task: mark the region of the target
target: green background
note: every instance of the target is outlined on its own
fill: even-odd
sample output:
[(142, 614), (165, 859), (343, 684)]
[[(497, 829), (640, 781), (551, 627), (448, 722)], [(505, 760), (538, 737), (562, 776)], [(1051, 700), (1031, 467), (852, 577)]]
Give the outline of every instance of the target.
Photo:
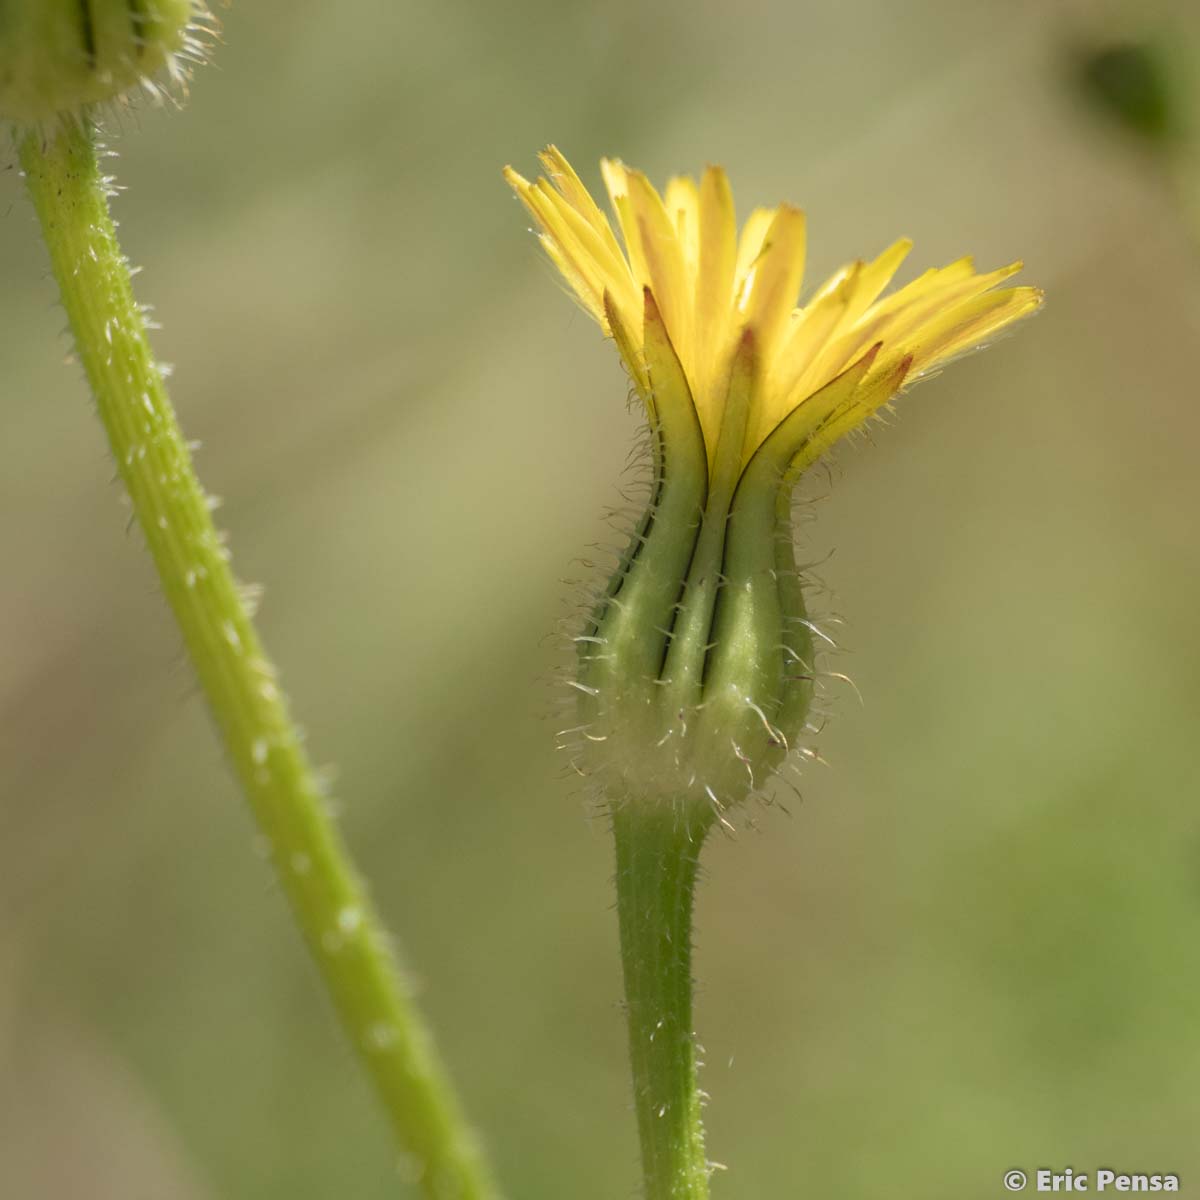
[[(844, 618), (839, 659), (866, 699), (831, 681), (830, 722), (798, 802), (709, 847), (698, 915), (698, 1007), (716, 1197), (997, 1198), (1010, 1167), (1177, 1171), (1200, 1197), (1200, 819), (1195, 727), (1200, 713), (1197, 344), (1200, 339), (1200, 233), (1151, 151), (1104, 124), (1073, 88), (1073, 54), (1141, 14), (1186, 48), (1188, 4), (1120, 6), (989, 0), (608, 3), (261, 0), (224, 12), (225, 41), (177, 114), (144, 109), (120, 120), (117, 216), (174, 375), (173, 394), (245, 579), (266, 585), (260, 620), (318, 761), (335, 764), (342, 817), (512, 1198), (606, 1200), (637, 1193), (606, 835), (553, 752), (553, 632), (588, 544), (616, 540), (604, 523), (635, 428), (615, 355), (559, 286), (499, 174), (555, 140), (594, 186), (600, 154), (617, 154), (659, 179), (717, 160), (729, 169), (741, 209), (790, 198), (808, 209), (814, 276), (909, 233), (918, 243), (904, 275), (973, 251), (984, 268), (1022, 257), (1049, 298), (1042, 316), (903, 399), (897, 417), (805, 484), (804, 552), (829, 588), (817, 610)], [(294, 1200), (410, 1196), (385, 1129), (317, 986), (218, 748), (90, 411), (15, 166), (0, 178), (0, 1196), (14, 1200)]]

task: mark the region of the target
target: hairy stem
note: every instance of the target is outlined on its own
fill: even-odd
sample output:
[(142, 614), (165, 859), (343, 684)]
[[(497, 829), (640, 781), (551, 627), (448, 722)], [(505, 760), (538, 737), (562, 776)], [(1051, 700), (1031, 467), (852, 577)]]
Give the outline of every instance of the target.
[(616, 878), (621, 949), (636, 1113), (640, 1140), (646, 1200), (707, 1200), (709, 1169), (705, 1155), (692, 1014), (691, 939), (693, 898), (701, 846), (712, 819), (666, 803), (633, 801), (614, 806), (613, 821), (616, 845)]
[(21, 141), (20, 158), (79, 354), (125, 486), (232, 765), (267, 841), (291, 908), (340, 1016), (383, 1101), (402, 1150), (416, 1162), (425, 1194), (432, 1200), (482, 1200), (498, 1195), (428, 1032), (389, 952), (386, 934), (323, 801), (317, 780), (242, 597), (149, 346), (142, 312), (134, 301), (128, 264), (120, 252), (98, 165), (93, 127), (83, 120), (61, 122), (52, 134), (29, 132)]

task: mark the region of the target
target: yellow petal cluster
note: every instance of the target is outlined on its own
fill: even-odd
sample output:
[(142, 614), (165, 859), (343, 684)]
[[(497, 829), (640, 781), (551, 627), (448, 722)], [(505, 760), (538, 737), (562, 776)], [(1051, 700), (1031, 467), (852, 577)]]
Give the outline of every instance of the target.
[(797, 308), (805, 269), (806, 227), (804, 212), (789, 205), (755, 209), (738, 232), (731, 186), (723, 169), (709, 166), (699, 181), (675, 176), (660, 194), (642, 173), (610, 159), (600, 165), (620, 237), (563, 155), (551, 145), (539, 156), (545, 175), (532, 183), (508, 167), (504, 176), (537, 222), (543, 246), (583, 305), (621, 348), (631, 374), (652, 412), (654, 403), (643, 354), (645, 295), (650, 292), (687, 379), (712, 468), (736, 349), (750, 333), (755, 347), (758, 379), (743, 442), (743, 464), (783, 421), (849, 368), (858, 365), (853, 392), (837, 414), (836, 437), (861, 424), (904, 385), (955, 356), (978, 346), (1006, 326), (1039, 308), (1043, 294), (1033, 287), (996, 287), (1020, 269), (1020, 262), (986, 273), (977, 272), (970, 257), (927, 271), (895, 293), (882, 295), (912, 246), (906, 238), (896, 242), (871, 261), (858, 260), (838, 270)]

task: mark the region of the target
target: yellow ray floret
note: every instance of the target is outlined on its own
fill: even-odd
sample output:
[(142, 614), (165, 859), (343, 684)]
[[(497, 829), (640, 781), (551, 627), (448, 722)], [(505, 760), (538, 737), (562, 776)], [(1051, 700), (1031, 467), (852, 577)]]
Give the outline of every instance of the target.
[[(621, 239), (563, 155), (552, 145), (539, 156), (545, 175), (531, 183), (509, 167), (504, 175), (537, 223), (543, 246), (583, 305), (617, 344), (651, 413), (655, 405), (643, 355), (645, 295), (651, 293), (688, 382), (712, 467), (720, 433), (735, 353), (748, 329), (757, 354), (757, 382), (744, 436), (742, 463), (788, 418), (848, 368), (870, 356), (851, 397), (834, 416), (838, 437), (861, 424), (908, 382), (982, 343), (1040, 306), (1043, 294), (1034, 287), (996, 287), (1022, 267), (1019, 262), (989, 273), (977, 273), (970, 257), (929, 271), (888, 296), (882, 295), (912, 246), (907, 239), (899, 240), (872, 261), (851, 263), (820, 285), (802, 308), (797, 306), (805, 268), (806, 228), (804, 213), (790, 205), (754, 210), (738, 233), (731, 188), (723, 169), (709, 166), (699, 181), (674, 177), (660, 195), (644, 175), (612, 159), (600, 166)], [(812, 443), (829, 444), (825, 433)]]

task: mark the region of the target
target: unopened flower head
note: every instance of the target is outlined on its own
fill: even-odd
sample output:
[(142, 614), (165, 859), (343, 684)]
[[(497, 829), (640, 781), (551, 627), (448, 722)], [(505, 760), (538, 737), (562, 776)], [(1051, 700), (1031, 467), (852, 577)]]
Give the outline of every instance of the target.
[(165, 94), (164, 82), (184, 82), (190, 64), (202, 60), (212, 30), (212, 19), (202, 0), (29, 0), (0, 0), (0, 118), (27, 124), (50, 123), (64, 116), (75, 116), (94, 105), (121, 102), (140, 90), (155, 97)]
[(977, 347), (1042, 303), (1035, 287), (1000, 287), (1022, 264), (980, 274), (969, 257), (927, 272), (889, 295), (884, 293), (911, 246), (902, 238), (873, 259), (842, 267), (797, 308), (805, 267), (806, 227), (804, 212), (788, 205), (753, 211), (739, 232), (725, 171), (710, 166), (699, 181), (676, 176), (660, 194), (641, 173), (609, 159), (601, 164), (617, 232), (562, 155), (551, 146), (540, 157), (546, 175), (531, 183), (510, 168), (505, 176), (537, 223), (543, 245), (582, 304), (614, 340), (644, 405), (653, 437), (655, 477), (651, 504), (580, 641), (581, 767), (605, 774), (600, 784), (617, 800), (649, 796), (724, 808), (760, 787), (781, 762), (806, 720), (814, 675), (812, 632), (794, 562), (789, 499), (796, 477), (835, 442), (859, 427), (906, 386), (956, 355)]

